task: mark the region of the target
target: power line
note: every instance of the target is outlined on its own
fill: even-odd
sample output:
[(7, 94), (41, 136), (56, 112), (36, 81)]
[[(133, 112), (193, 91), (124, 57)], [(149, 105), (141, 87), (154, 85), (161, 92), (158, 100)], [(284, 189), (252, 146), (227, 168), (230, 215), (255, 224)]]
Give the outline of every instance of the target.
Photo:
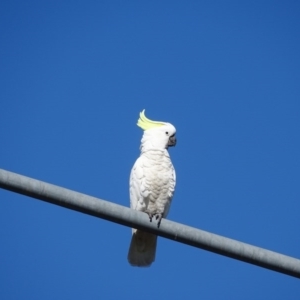
[(21, 175), (1, 169), (0, 170), (0, 187), (5, 189), (67, 208), (100, 218), (108, 220), (126, 226), (144, 230), (172, 240), (229, 257), (252, 264), (295, 277), (300, 278), (300, 260), (295, 258), (284, 255), (271, 251), (234, 240), (181, 224), (165, 219), (161, 223), (160, 228), (157, 227), (155, 222), (150, 223), (147, 214), (136, 211), (126, 207), (80, 193)]

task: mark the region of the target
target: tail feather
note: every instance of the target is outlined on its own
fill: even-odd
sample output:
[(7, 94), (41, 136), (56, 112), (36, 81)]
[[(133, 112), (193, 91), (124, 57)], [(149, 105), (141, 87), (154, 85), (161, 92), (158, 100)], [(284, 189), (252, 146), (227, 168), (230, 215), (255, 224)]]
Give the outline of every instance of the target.
[(128, 255), (128, 259), (129, 263), (133, 266), (145, 267), (150, 266), (153, 261), (154, 263), (156, 250), (157, 240), (157, 236), (153, 234), (145, 232), (139, 230), (135, 230), (137, 231), (133, 232), (130, 246)]

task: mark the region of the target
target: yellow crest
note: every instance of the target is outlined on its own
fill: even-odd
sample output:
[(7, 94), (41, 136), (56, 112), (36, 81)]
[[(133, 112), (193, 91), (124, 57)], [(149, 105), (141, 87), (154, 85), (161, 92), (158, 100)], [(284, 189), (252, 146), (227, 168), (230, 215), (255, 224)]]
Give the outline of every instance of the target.
[(145, 116), (145, 108), (140, 114), (140, 119), (139, 117), (137, 125), (144, 130), (145, 130), (157, 127), (161, 127), (161, 126), (165, 125), (165, 123), (156, 121), (153, 121), (149, 119)]

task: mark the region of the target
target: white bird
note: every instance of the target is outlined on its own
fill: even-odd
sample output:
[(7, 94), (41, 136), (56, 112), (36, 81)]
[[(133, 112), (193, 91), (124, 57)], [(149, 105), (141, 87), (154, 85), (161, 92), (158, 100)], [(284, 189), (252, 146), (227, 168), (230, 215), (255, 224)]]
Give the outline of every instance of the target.
[[(176, 178), (175, 171), (168, 152), (168, 147), (176, 145), (175, 128), (172, 124), (163, 122), (152, 121), (145, 117), (145, 109), (140, 114), (137, 125), (144, 130), (140, 148), (141, 152), (140, 156), (136, 161), (131, 171), (130, 178), (130, 204), (131, 208), (148, 214), (151, 222), (153, 217), (158, 221), (157, 225), (159, 226), (162, 218), (166, 217), (168, 213), (175, 188)], [(133, 266), (145, 267), (150, 265), (155, 259), (157, 236), (153, 234), (132, 228), (132, 237), (128, 255), (128, 261)]]

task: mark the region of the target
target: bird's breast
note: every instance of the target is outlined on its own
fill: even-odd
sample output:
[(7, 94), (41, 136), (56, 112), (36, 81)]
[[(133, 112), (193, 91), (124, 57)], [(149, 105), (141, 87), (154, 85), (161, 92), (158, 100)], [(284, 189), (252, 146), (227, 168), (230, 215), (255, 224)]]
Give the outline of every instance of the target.
[(148, 209), (150, 210), (163, 212), (166, 206), (169, 205), (173, 195), (175, 186), (174, 169), (170, 157), (163, 152), (156, 151), (150, 152), (150, 151), (143, 154), (144, 158), (143, 160), (144, 178), (150, 192), (149, 195), (149, 204)]

